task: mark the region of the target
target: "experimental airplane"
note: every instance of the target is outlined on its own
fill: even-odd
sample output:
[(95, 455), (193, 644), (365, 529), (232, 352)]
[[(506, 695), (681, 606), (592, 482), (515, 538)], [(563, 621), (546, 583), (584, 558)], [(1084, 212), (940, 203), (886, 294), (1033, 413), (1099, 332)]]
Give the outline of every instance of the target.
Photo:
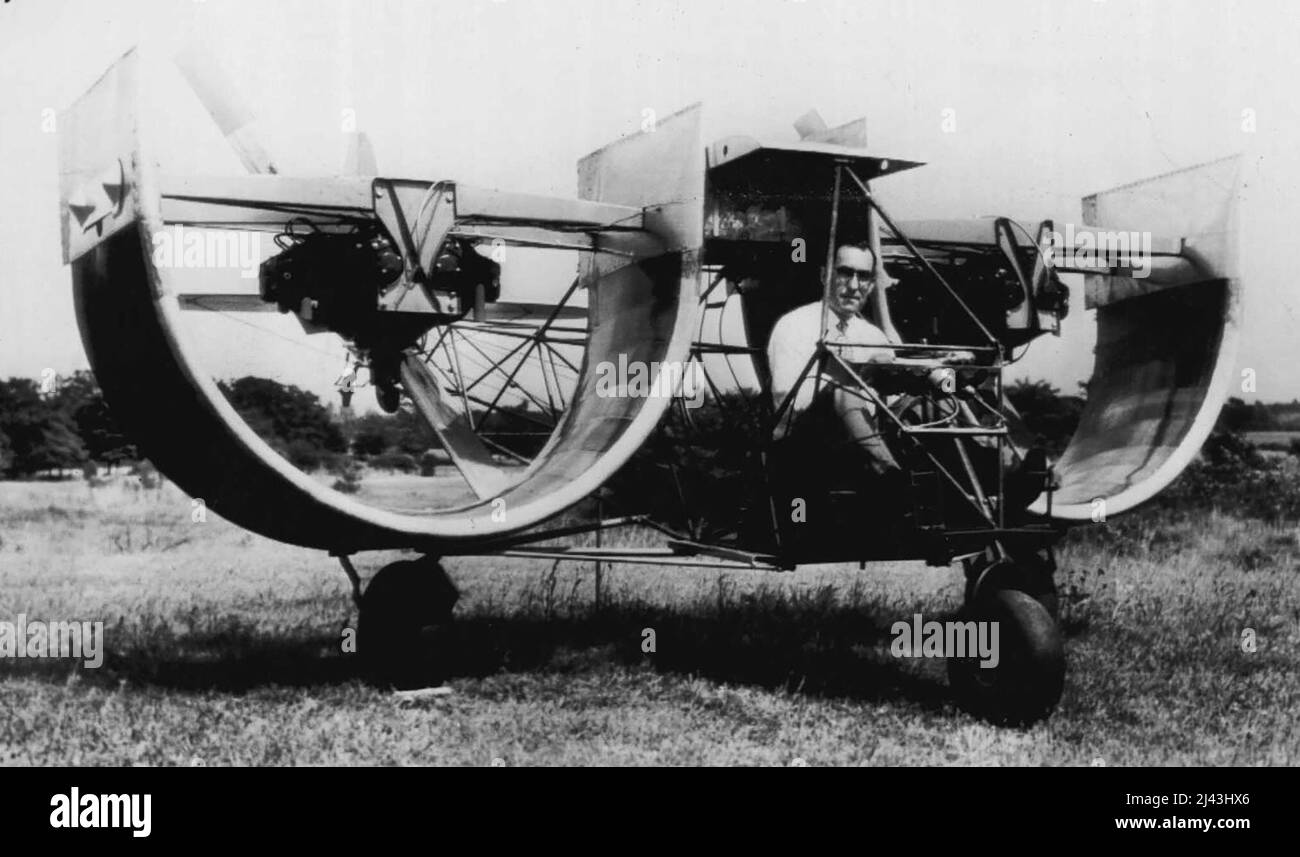
[[(1228, 391), (1241, 313), (1235, 230), (1240, 160), (1227, 158), (1086, 197), (1082, 226), (1060, 230), (1050, 220), (1028, 230), (1008, 218), (898, 222), (882, 206), (876, 187), (921, 164), (868, 151), (863, 120), (829, 129), (814, 112), (798, 121), (799, 142), (768, 144), (740, 135), (705, 144), (698, 104), (580, 159), (575, 200), (489, 190), (453, 181), (379, 177), (367, 144), (354, 149), (353, 175), (319, 178), (285, 177), (251, 133), (251, 118), (214, 62), (194, 54), (176, 58), (181, 73), (241, 159), (248, 174), (218, 177), (171, 174), (151, 142), (139, 51), (122, 56), (60, 119), (62, 234), (85, 350), (114, 413), (148, 458), (180, 487), (232, 522), (273, 539), (331, 553), (348, 573), (360, 611), (358, 650), (380, 680), (405, 687), (436, 680), (418, 642), (449, 619), (457, 595), (439, 559), (467, 555), (783, 570), (805, 563), (921, 559), (940, 567), (960, 562), (966, 577), (965, 619), (1000, 621), (1002, 658), (989, 670), (972, 657), (949, 657), (951, 685), (971, 710), (1003, 723), (1046, 717), (1059, 701), (1066, 673), (1055, 586), (1053, 546), (1067, 527), (1120, 515), (1158, 494), (1198, 454)], [(436, 435), (468, 489), (453, 503), (430, 496), (415, 508), (361, 501), (298, 470), (244, 422), (203, 367), (181, 321), (187, 311), (283, 313), (309, 333), (341, 338), (350, 356), (346, 395), (365, 371), (383, 410), (413, 409)], [(824, 333), (799, 383), (818, 385), (832, 372), (876, 404), (880, 429), (904, 466), (907, 479), (888, 497), (819, 438), (789, 430), (794, 393), (775, 401), (765, 345), (777, 320), (793, 307), (829, 298), (835, 247), (849, 241), (873, 248), (878, 282), (869, 314), (888, 318), (896, 367), (853, 363)], [(1083, 274), (1086, 307), (1096, 313), (1095, 364), (1078, 430), (1055, 462), (1028, 454), (1034, 442), (1003, 392), (1005, 370), (1042, 336), (1059, 333), (1070, 304), (1062, 274)], [(194, 292), (152, 256), (155, 235), (176, 224), (208, 230), (255, 230), (276, 236), (278, 252), (261, 263), (257, 292)], [(487, 247), (569, 251), (580, 257), (576, 277), (549, 302), (503, 300), (500, 264)], [(601, 375), (611, 366), (643, 366), (653, 376), (679, 366), (670, 395), (611, 394)], [(416, 554), (379, 571), (364, 588), (351, 556), (395, 548)], [(602, 533), (632, 526), (658, 534), (657, 547), (605, 545)], [(1029, 470), (1040, 489), (1017, 499), (1007, 490), (1011, 472)]]

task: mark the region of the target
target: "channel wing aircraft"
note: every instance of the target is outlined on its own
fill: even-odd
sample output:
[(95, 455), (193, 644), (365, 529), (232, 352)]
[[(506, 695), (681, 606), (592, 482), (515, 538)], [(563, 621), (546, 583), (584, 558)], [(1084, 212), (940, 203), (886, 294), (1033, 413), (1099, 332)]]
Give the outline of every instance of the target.
[[(1066, 527), (1123, 513), (1157, 494), (1193, 459), (1212, 427), (1230, 383), (1241, 309), (1235, 238), (1240, 161), (1228, 158), (1086, 197), (1083, 227), (1026, 229), (1009, 219), (896, 222), (883, 207), (874, 186), (921, 164), (868, 152), (862, 120), (831, 129), (813, 112), (797, 121), (800, 142), (766, 145), (746, 136), (705, 143), (697, 104), (587, 156), (578, 163), (578, 199), (559, 199), (485, 189), (450, 180), (378, 177), (366, 142), (353, 146), (351, 175), (327, 178), (286, 177), (250, 132), (250, 117), (213, 61), (193, 52), (176, 59), (182, 73), (248, 172), (220, 178), (172, 174), (151, 142), (140, 55), (134, 50), (115, 63), (60, 120), (63, 248), (86, 352), (115, 415), (158, 469), (225, 518), (262, 535), (339, 557), (360, 607), (359, 651), (380, 680), (406, 687), (436, 679), (437, 662), (419, 655), (423, 631), (449, 622), (456, 594), (438, 559), (474, 554), (778, 570), (810, 562), (923, 558), (936, 566), (961, 561), (967, 578), (965, 617), (1005, 622), (1000, 666), (982, 670), (974, 658), (949, 658), (952, 686), (972, 709), (999, 721), (1028, 722), (1053, 710), (1065, 681), (1051, 548)], [(415, 508), (358, 500), (298, 470), (243, 420), (199, 361), (182, 319), (191, 310), (293, 316), (307, 333), (341, 339), (351, 358), (340, 384), (346, 401), (365, 372), (384, 410), (415, 409), (462, 476), (466, 490), (450, 503), (434, 494)], [(908, 475), (900, 495), (880, 496), (867, 476), (826, 455), (819, 439), (778, 430), (792, 409), (772, 399), (765, 345), (777, 318), (794, 306), (826, 298), (833, 248), (845, 241), (870, 241), (890, 290), (876, 289), (875, 318), (891, 318), (893, 352), (914, 364), (869, 375), (822, 339), (801, 384), (835, 368), (878, 405), (879, 418)], [(1080, 273), (1097, 328), (1095, 364), (1079, 429), (1056, 462), (1027, 454), (1033, 443), (1003, 393), (1002, 373), (1039, 337), (1059, 332), (1070, 307), (1062, 273)], [(279, 252), (262, 262), (257, 292), (195, 292), (152, 256), (156, 235), (176, 224), (206, 230), (254, 230), (275, 236)], [(499, 247), (577, 252), (578, 275), (550, 301), (521, 303), (501, 297)], [(676, 395), (610, 395), (601, 378), (610, 366), (685, 367), (670, 379)], [(418, 556), (383, 568), (363, 590), (353, 554), (403, 548)], [(622, 527), (649, 528), (662, 542), (649, 548), (603, 544), (601, 535)], [(1037, 476), (1038, 497), (1011, 498), (1005, 482), (1012, 466)], [(1134, 246), (1117, 239), (1135, 230), (1151, 239)]]

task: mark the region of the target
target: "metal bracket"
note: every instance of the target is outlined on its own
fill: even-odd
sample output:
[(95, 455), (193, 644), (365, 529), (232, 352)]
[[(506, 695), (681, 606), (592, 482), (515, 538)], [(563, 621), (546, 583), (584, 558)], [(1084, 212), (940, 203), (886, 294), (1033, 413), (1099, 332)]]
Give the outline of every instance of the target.
[(437, 255), (456, 222), (454, 182), (447, 181), (435, 183), (378, 178), (373, 183), (375, 214), (400, 248), (404, 264), (403, 274), (392, 286), (378, 296), (378, 309), (385, 311), (449, 315), (460, 315), (459, 298), (453, 294), (429, 289), (427, 281)]
[(361, 610), (362, 602), (362, 592), (360, 576), (350, 560), (350, 555), (341, 553), (336, 555), (349, 579), (352, 591), (352, 598), (357, 608)]

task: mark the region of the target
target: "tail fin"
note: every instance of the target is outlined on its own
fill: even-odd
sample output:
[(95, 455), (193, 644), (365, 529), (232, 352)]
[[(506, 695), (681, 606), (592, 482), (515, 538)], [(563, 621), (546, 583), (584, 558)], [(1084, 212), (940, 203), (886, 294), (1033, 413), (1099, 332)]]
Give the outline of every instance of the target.
[(138, 217), (140, 158), (137, 127), (139, 122), (138, 93), (140, 70), (137, 53), (132, 50), (119, 59), (90, 89), (59, 117), (60, 206), (63, 260), (67, 264), (126, 227)]

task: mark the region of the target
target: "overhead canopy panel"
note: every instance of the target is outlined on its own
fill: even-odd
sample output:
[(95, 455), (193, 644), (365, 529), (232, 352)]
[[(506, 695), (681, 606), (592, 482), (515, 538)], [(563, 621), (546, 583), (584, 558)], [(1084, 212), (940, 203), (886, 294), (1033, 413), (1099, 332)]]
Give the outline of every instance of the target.
[(849, 165), (863, 182), (923, 165), (919, 162), (867, 155), (862, 148), (826, 142), (805, 142), (776, 145), (764, 145), (750, 137), (734, 136), (717, 141), (709, 148), (709, 181), (715, 187), (733, 189), (760, 188), (763, 194), (790, 199), (803, 198), (810, 188), (816, 188), (823, 184), (830, 164), (838, 160)]

